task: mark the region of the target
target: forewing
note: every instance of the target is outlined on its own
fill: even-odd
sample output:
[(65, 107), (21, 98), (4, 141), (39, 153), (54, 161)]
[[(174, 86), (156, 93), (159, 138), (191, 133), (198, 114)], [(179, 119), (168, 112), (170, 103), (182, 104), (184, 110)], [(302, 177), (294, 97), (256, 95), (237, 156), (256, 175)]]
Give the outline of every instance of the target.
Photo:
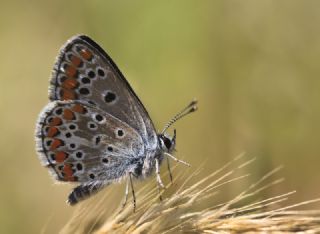
[(89, 104), (79, 101), (56, 101), (49, 104), (41, 114), (37, 124), (37, 147), (41, 160), (45, 166), (49, 167), (53, 175), (57, 180), (64, 181), (75, 181), (83, 183), (94, 181), (115, 180), (119, 179), (126, 174), (134, 164), (136, 157), (144, 155), (143, 140), (136, 130), (132, 128), (127, 124), (107, 113)]
[(157, 144), (156, 132), (148, 114), (145, 108), (113, 61), (106, 53), (103, 49), (87, 36), (82, 35), (71, 38), (63, 47), (57, 59), (51, 80), (50, 95), (50, 100), (80, 100), (89, 103), (119, 119), (138, 131), (144, 141), (146, 148), (155, 148)]

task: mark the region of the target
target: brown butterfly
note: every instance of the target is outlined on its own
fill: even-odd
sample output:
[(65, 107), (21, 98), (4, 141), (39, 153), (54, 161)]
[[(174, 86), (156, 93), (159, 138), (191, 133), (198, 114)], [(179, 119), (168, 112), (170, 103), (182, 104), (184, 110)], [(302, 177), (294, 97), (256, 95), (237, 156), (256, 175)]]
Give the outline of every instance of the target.
[(87, 36), (80, 35), (72, 38), (62, 47), (56, 61), (50, 82), (49, 96), (51, 101), (41, 113), (36, 125), (36, 145), (42, 164), (49, 169), (54, 178), (59, 181), (79, 183), (68, 197), (68, 203), (72, 205), (86, 198), (100, 190), (107, 185), (127, 178), (125, 203), (128, 195), (129, 183), (131, 186), (135, 205), (135, 198), (131, 177), (140, 178), (148, 177), (155, 169), (158, 185), (163, 187), (159, 172), (159, 167), (165, 156), (182, 163), (187, 164), (171, 155), (175, 147), (176, 135), (176, 130), (172, 138), (165, 132), (175, 121), (197, 109), (196, 101), (192, 101), (189, 105), (175, 116), (165, 127), (161, 133), (157, 133), (147, 111), (118, 68), (112, 60), (100, 46)]

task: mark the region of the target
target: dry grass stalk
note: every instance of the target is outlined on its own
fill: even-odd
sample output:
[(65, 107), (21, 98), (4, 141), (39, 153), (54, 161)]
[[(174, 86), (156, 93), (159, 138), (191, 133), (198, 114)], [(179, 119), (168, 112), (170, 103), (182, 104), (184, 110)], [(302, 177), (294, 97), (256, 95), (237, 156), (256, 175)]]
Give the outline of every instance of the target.
[[(87, 206), (78, 207), (73, 217), (60, 233), (94, 233), (98, 234), (113, 233), (238, 233), (242, 232), (251, 233), (261, 232), (266, 233), (290, 233), (294, 232), (305, 233), (313, 233), (320, 232), (320, 211), (295, 211), (293, 209), (303, 205), (320, 201), (320, 199), (316, 199), (272, 210), (270, 206), (279, 205), (295, 192), (291, 192), (252, 203), (252, 200), (255, 196), (272, 186), (282, 181), (282, 179), (266, 183), (271, 176), (281, 168), (278, 168), (265, 175), (265, 176), (233, 199), (222, 204), (216, 205), (212, 207), (200, 208), (202, 204), (207, 204), (217, 193), (219, 188), (225, 185), (242, 179), (248, 176), (233, 177), (235, 170), (230, 169), (232, 161), (223, 167), (192, 185), (187, 185), (189, 180), (197, 175), (199, 170), (193, 173), (184, 180), (185, 181), (175, 192), (172, 196), (166, 198), (160, 203), (158, 199), (158, 192), (154, 185), (149, 184), (143, 187), (137, 194), (138, 200), (138, 209), (134, 214), (130, 203), (123, 209), (116, 210), (108, 217), (105, 216), (104, 210), (106, 206), (101, 198), (99, 202), (92, 203), (89, 210)], [(235, 168), (242, 168), (253, 161), (251, 160)], [(251, 199), (248, 205), (238, 205), (247, 202)], [(239, 157), (233, 161), (238, 161)]]

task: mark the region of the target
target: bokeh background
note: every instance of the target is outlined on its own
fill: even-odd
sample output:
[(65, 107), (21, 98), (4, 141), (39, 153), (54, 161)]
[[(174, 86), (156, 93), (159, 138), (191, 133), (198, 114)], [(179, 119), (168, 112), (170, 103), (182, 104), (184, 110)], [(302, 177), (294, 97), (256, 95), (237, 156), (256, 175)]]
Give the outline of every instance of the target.
[[(256, 161), (250, 169), (253, 178), (258, 178), (279, 165), (285, 165), (278, 177), (286, 177), (285, 183), (267, 191), (266, 196), (297, 190), (291, 202), (298, 202), (320, 196), (319, 184), (320, 148), (320, 2), (315, 0), (304, 1), (300, 0), (234, 0), (220, 1), (204, 0), (150, 1), (146, 0), (128, 1), (91, 0), (49, 1), (32, 0), (28, 1), (2, 1), (0, 9), (0, 133), (0, 179), (1, 183), (0, 202), (0, 233), (57, 233), (72, 214), (73, 210), (64, 203), (71, 186), (55, 186), (45, 169), (41, 167), (35, 151), (34, 136), (34, 126), (39, 112), (48, 101), (47, 94), (48, 81), (55, 57), (63, 43), (73, 35), (83, 33), (93, 38), (110, 54), (134, 88), (150, 113), (157, 127), (161, 129), (166, 121), (195, 96), (199, 101), (199, 111), (176, 124), (178, 136), (178, 157), (182, 157), (196, 167), (205, 162), (204, 174), (214, 170), (241, 153), (246, 151), (245, 158), (257, 157)], [(115, 185), (112, 189), (116, 195), (106, 201), (105, 206), (119, 203), (122, 196), (123, 185)], [(243, 189), (248, 183), (236, 185)], [(308, 208), (320, 209), (319, 204)], [(225, 193), (231, 193), (233, 189), (229, 188)], [(178, 170), (183, 170), (184, 166), (178, 166)]]

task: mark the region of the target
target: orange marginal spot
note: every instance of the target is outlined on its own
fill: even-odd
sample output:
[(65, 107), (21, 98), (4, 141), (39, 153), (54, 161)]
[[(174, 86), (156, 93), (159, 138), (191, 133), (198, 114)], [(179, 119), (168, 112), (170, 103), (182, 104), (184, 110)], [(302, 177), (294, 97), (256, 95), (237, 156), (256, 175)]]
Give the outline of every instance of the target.
[(62, 83), (62, 87), (68, 89), (73, 89), (77, 87), (79, 83), (74, 79), (69, 78), (67, 79)]
[(71, 63), (76, 67), (79, 67), (81, 65), (82, 61), (79, 57), (72, 55), (71, 59)]
[(74, 181), (72, 166), (69, 164), (64, 164), (63, 171), (65, 174), (64, 179), (68, 181)]
[(74, 100), (76, 97), (76, 95), (74, 91), (63, 88), (61, 92), (62, 92), (62, 96), (61, 94), (63, 100)]
[(63, 118), (67, 120), (71, 120), (75, 119), (75, 114), (69, 109), (64, 109), (63, 114)]
[(66, 75), (69, 77), (75, 77), (75, 76), (77, 73), (77, 69), (72, 66), (67, 66), (66, 70), (65, 71)]
[(68, 156), (67, 153), (66, 153), (62, 151), (58, 151), (57, 153), (56, 151), (55, 158), (56, 162), (60, 163), (66, 160), (67, 156)]
[(52, 137), (56, 136), (59, 132), (58, 128), (56, 127), (50, 127), (47, 134), (47, 137)]
[(62, 140), (58, 139), (54, 139), (50, 147), (50, 150), (54, 150), (59, 147), (63, 144)]
[(61, 124), (62, 122), (62, 120), (58, 117), (54, 117), (50, 122), (50, 126), (57, 126)]
[(86, 111), (84, 107), (80, 104), (75, 104), (72, 108), (72, 110), (78, 113), (85, 113)]
[(80, 52), (81, 55), (84, 59), (89, 60), (93, 57), (92, 53), (88, 50), (86, 49), (82, 49)]

